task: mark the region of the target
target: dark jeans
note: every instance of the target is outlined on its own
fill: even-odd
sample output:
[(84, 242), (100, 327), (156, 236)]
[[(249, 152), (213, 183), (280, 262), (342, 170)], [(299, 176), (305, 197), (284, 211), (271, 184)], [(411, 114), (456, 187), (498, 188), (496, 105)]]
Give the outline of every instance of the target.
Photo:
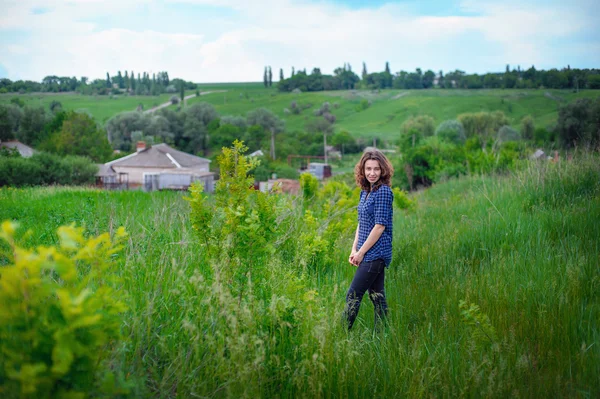
[(385, 273), (385, 262), (381, 259), (373, 261), (364, 261), (359, 264), (353, 280), (346, 296), (346, 307), (345, 314), (348, 325), (348, 329), (351, 329), (358, 314), (362, 299), (367, 290), (369, 291), (369, 297), (374, 305), (375, 317), (376, 326), (379, 320), (383, 320), (387, 315), (388, 306), (386, 300), (384, 287)]

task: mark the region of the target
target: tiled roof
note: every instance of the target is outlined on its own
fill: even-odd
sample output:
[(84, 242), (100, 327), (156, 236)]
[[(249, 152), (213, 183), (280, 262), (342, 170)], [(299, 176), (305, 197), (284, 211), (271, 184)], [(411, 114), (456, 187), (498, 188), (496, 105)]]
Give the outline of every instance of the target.
[(110, 162), (105, 165), (124, 167), (181, 168), (200, 166), (211, 162), (210, 160), (192, 155), (172, 148), (166, 144), (162, 143), (150, 147), (138, 152)]

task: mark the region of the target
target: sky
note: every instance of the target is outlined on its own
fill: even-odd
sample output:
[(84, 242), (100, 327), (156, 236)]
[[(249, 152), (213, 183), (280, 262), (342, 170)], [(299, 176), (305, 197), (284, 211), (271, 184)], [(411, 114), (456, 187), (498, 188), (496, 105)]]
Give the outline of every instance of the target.
[(309, 71), (316, 67), (329, 74), (347, 62), (359, 76), (364, 62), (369, 73), (382, 71), (388, 61), (392, 72), (413, 71), (417, 68), (448, 71), (459, 69), (468, 73), (502, 72), (508, 65), (525, 69), (533, 65), (538, 69), (564, 68), (600, 68), (600, 9), (594, 0), (555, 1), (481, 0), (440, 1), (434, 0), (368, 1), (348, 0), (0, 0), (0, 77), (39, 81), (47, 75), (105, 78), (107, 72), (116, 76), (117, 71), (154, 72), (167, 71), (171, 79), (177, 77), (196, 82), (238, 82), (261, 81), (265, 65), (271, 66), (274, 80), (278, 80), (280, 67), (288, 78), (292, 67)]

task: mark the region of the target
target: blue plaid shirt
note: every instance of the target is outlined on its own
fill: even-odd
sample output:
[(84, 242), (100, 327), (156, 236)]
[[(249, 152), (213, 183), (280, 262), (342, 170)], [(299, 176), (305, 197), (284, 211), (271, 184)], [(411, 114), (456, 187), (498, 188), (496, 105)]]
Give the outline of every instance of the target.
[(379, 259), (383, 259), (388, 268), (391, 261), (392, 256), (393, 206), (393, 194), (390, 186), (382, 185), (375, 191), (370, 194), (366, 191), (361, 191), (360, 200), (358, 207), (358, 216), (359, 228), (357, 250), (359, 250), (367, 239), (376, 223), (385, 226), (383, 233), (376, 243), (366, 253), (363, 259), (365, 261), (371, 261)]

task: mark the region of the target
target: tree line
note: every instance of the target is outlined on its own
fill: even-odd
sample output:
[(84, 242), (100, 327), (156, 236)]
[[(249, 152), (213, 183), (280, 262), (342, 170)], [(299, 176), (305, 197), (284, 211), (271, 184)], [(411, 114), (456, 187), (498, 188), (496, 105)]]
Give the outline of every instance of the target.
[(177, 78), (170, 80), (168, 72), (164, 71), (152, 74), (145, 72), (135, 74), (134, 70), (122, 72), (118, 71), (116, 75), (112, 76), (107, 71), (106, 78), (91, 81), (86, 77), (62, 77), (51, 75), (44, 77), (41, 82), (19, 80), (14, 82), (6, 78), (0, 79), (0, 93), (16, 93), (49, 92), (53, 93), (66, 92), (77, 92), (82, 94), (91, 95), (95, 94), (99, 95), (118, 94), (126, 93), (138, 95), (158, 95), (164, 93), (178, 93), (181, 89), (194, 90), (198, 87), (194, 83)]
[[(417, 68), (414, 72), (400, 71), (392, 74), (387, 61), (383, 72), (368, 73), (365, 62), (360, 77), (352, 71), (350, 64), (345, 63), (343, 67), (335, 69), (333, 75), (323, 74), (319, 68), (314, 68), (310, 74), (306, 74), (306, 69), (295, 72), (293, 67), (291, 76), (285, 80), (280, 69), (280, 80), (277, 85), (279, 91), (288, 92), (295, 90), (306, 91), (340, 90), (355, 89), (427, 89), (431, 88), (454, 89), (530, 89), (537, 88), (570, 89), (577, 91), (581, 89), (600, 89), (600, 69), (573, 69), (568, 66), (562, 69), (538, 70), (533, 66), (523, 71), (520, 66), (512, 69), (507, 64), (505, 72), (480, 74), (468, 74), (460, 70), (450, 71), (445, 74), (441, 69), (437, 74), (431, 70), (423, 72), (421, 68)], [(265, 68), (265, 81), (267, 76)]]
[[(203, 156), (211, 156), (236, 140), (243, 140), (252, 151), (270, 149), (256, 173), (257, 178), (264, 180), (275, 172), (281, 177), (297, 178), (297, 171), (281, 162), (290, 154), (324, 156), (326, 146), (347, 154), (359, 152), (369, 143), (354, 137), (347, 131), (334, 131), (336, 119), (333, 111), (340, 105), (326, 102), (318, 106), (293, 100), (285, 113), (301, 114), (312, 107), (314, 117), (308, 118), (304, 129), (297, 131), (286, 130), (284, 121), (265, 108), (254, 109), (243, 116), (220, 115), (211, 104), (201, 102), (186, 107), (164, 108), (154, 113), (134, 111), (117, 114), (102, 126), (86, 113), (63, 111), (60, 103), (54, 100), (49, 107), (26, 106), (22, 99), (14, 97), (9, 104), (0, 104), (0, 141), (17, 139), (39, 151), (62, 157), (71, 156), (84, 156), (89, 162), (102, 163), (134, 151), (137, 141), (144, 141), (148, 144), (166, 143), (182, 151)], [(407, 188), (430, 184), (441, 179), (466, 173), (470, 170), (489, 172), (500, 167), (511, 168), (515, 159), (526, 157), (532, 146), (573, 148), (577, 147), (600, 148), (600, 100), (579, 99), (560, 106), (557, 124), (554, 129), (535, 128), (532, 117), (522, 119), (520, 129), (515, 130), (503, 112), (481, 112), (457, 115), (456, 120), (445, 121), (436, 128), (433, 118), (422, 115), (410, 118), (399, 127), (400, 134), (390, 142), (399, 147), (406, 162), (398, 167), (404, 171), (405, 180), (397, 182)], [(31, 162), (42, 162), (45, 158), (36, 158), (37, 161), (6, 161), (3, 168), (16, 178), (29, 170), (42, 172), (44, 167), (31, 166)], [(62, 181), (40, 174), (27, 181)], [(64, 166), (56, 166), (57, 170), (72, 170)], [(295, 75), (304, 75), (304, 70)]]

